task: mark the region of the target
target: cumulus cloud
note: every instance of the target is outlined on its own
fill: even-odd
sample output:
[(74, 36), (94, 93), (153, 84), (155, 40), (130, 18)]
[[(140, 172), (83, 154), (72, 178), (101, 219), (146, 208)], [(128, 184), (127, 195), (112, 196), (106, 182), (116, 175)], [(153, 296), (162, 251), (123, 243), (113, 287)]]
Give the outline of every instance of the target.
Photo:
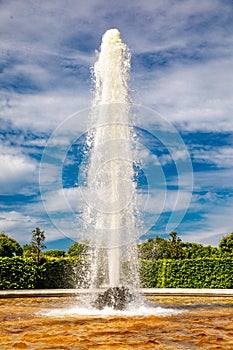
[[(71, 139), (66, 135), (69, 130), (83, 132), (83, 121), (87, 116), (83, 114), (81, 119), (76, 120), (76, 128), (63, 122), (71, 115), (91, 105), (91, 85), (90, 68), (95, 59), (95, 50), (99, 47), (102, 34), (111, 27), (118, 27), (132, 52), (132, 62), (131, 85), (133, 102), (147, 106), (159, 111), (167, 121), (174, 124), (182, 131), (232, 132), (233, 128), (232, 117), (233, 110), (232, 99), (233, 88), (232, 9), (230, 2), (217, 0), (207, 0), (198, 4), (195, 0), (189, 0), (184, 2), (164, 0), (143, 2), (136, 0), (132, 3), (119, 0), (117, 4), (112, 0), (107, 3), (93, 0), (81, 3), (74, 0), (58, 0), (55, 4), (44, 0), (30, 2), (13, 0), (1, 2), (0, 26), (1, 36), (1, 92), (0, 96), (1, 112), (1, 124), (12, 131), (5, 139), (0, 158), (1, 168), (0, 183), (4, 193), (21, 193), (38, 192), (38, 161), (32, 159), (39, 159), (41, 150), (49, 136), (59, 125), (63, 132), (53, 135), (53, 145), (63, 147)], [(217, 189), (227, 192), (227, 197), (232, 188), (232, 150), (230, 144), (224, 146), (194, 149), (189, 139), (191, 154), (195, 164), (215, 164), (215, 171), (195, 171), (195, 191), (205, 191), (216, 193)], [(140, 150), (140, 156), (147, 168), (151, 160), (151, 177), (158, 176), (159, 186), (164, 179), (161, 166), (169, 166), (171, 158), (178, 163), (186, 160), (188, 156), (186, 149), (174, 149), (172, 156), (165, 153), (158, 156), (151, 156), (151, 148)], [(53, 213), (66, 211), (65, 198), (71, 207), (76, 205), (74, 189), (66, 190), (62, 194), (56, 186), (46, 200), (51, 206)], [(51, 228), (51, 236), (55, 239), (59, 236), (56, 230), (39, 217), (44, 215), (39, 197), (29, 206), (23, 206), (18, 217), (18, 225), (29, 215), (39, 223)], [(190, 186), (190, 173), (180, 175), (182, 191), (181, 201), (177, 209), (182, 208), (182, 198), (187, 201), (186, 193)], [(153, 134), (155, 125), (153, 113), (142, 114), (142, 126)], [(157, 192), (148, 203), (148, 212), (154, 210), (162, 198)], [(52, 174), (52, 168), (50, 174), (44, 174), (44, 181), (48, 186), (57, 181), (57, 174)], [(171, 210), (175, 195), (171, 192), (167, 197), (166, 210)], [(60, 224), (68, 231), (72, 221), (60, 219)], [(226, 220), (222, 211), (222, 216), (214, 223), (221, 228), (221, 220)], [(206, 224), (206, 241), (210, 230), (215, 228)], [(193, 211), (199, 200), (196, 196), (191, 206)], [(169, 185), (178, 185), (171, 175)], [(206, 197), (205, 202), (214, 202), (214, 197)], [(211, 218), (206, 216), (203, 224), (208, 223)], [(209, 209), (211, 213), (212, 207), (207, 206), (205, 213)], [(14, 215), (7, 217), (14, 222)], [(25, 214), (29, 209), (31, 214)]]
[(20, 212), (16, 211), (2, 211), (0, 214), (0, 223), (1, 231), (7, 233), (5, 234), (10, 234), (10, 236), (20, 241), (26, 242), (30, 243), (30, 238), (29, 238), (33, 229), (35, 228), (36, 222), (35, 218), (29, 215), (26, 215)]
[(140, 87), (141, 102), (145, 105), (151, 106), (160, 111), (165, 118), (171, 122), (176, 123), (181, 129), (191, 131), (201, 130), (202, 131), (218, 131), (220, 132), (233, 130), (232, 116), (233, 108), (231, 97), (233, 93), (233, 87), (232, 83), (233, 77), (232, 69), (233, 61), (228, 59), (222, 59), (212, 62), (203, 62), (180, 65), (176, 65), (162, 73), (160, 77), (156, 76), (151, 78)]
[[(74, 224), (70, 219), (66, 220), (62, 219), (60, 227), (56, 227), (55, 225), (51, 225), (50, 221), (42, 217), (41, 212), (40, 204), (35, 203), (28, 206), (24, 206), (25, 213), (18, 211), (2, 211), (0, 214), (0, 232), (4, 232), (11, 237), (24, 244), (30, 243), (32, 236), (32, 232), (36, 227), (40, 227), (44, 232), (45, 230), (46, 242), (62, 239), (66, 237), (73, 239), (77, 239), (77, 233)], [(26, 216), (26, 211), (31, 214), (27, 215)]]
[(0, 162), (1, 170), (0, 179), (1, 183), (5, 179), (7, 179), (7, 181), (13, 181), (23, 176), (28, 173), (32, 173), (35, 169), (35, 168), (34, 164), (31, 164), (27, 162), (26, 157), (21, 157), (9, 155), (0, 155)]
[(224, 191), (224, 190), (230, 193), (231, 193), (233, 186), (232, 187), (233, 169), (231, 168), (226, 168), (228, 169), (214, 170), (200, 171), (195, 173), (194, 176), (194, 191), (202, 191), (200, 190), (207, 191)]
[[(47, 133), (51, 133), (58, 126), (73, 114), (88, 106), (88, 97), (72, 93), (68, 95), (66, 92), (59, 94), (52, 93), (48, 93), (31, 95), (23, 94), (6, 94), (2, 100), (2, 105), (5, 106), (0, 115), (2, 119), (6, 119), (12, 123), (13, 127), (23, 130), (28, 130), (32, 131), (36, 134)], [(8, 101), (8, 106), (6, 102), (6, 101)]]
[[(231, 48), (232, 35), (225, 25), (230, 22), (231, 7), (227, 3), (223, 4), (219, 1), (207, 1), (197, 6), (195, 1), (189, 0), (185, 4), (180, 2), (159, 1), (142, 3), (137, 0), (132, 7), (121, 1), (116, 8), (111, 1), (108, 5), (91, 1), (83, 5), (71, 0), (70, 6), (59, 0), (56, 6), (50, 6), (46, 2), (29, 4), (23, 1), (19, 4), (15, 1), (2, 4), (1, 18), (2, 48), (4, 65), (2, 76), (6, 84), (11, 86), (10, 93), (6, 98), (11, 103), (11, 110), (7, 109), (3, 117), (13, 121), (17, 126), (44, 130), (48, 130), (55, 126), (55, 121), (59, 122), (64, 118), (82, 108), (90, 105), (90, 80), (89, 67), (93, 63), (94, 51), (99, 46), (101, 34), (110, 27), (118, 23), (125, 39), (133, 50), (132, 87), (138, 91), (136, 101), (160, 110), (170, 121), (178, 123), (182, 128), (189, 130), (197, 129), (208, 130), (227, 130), (232, 129), (231, 117), (232, 113), (232, 52)], [(17, 85), (23, 94), (12, 93)], [(141, 60), (141, 55), (146, 53), (145, 59)]]
[(3, 151), (0, 155), (0, 164), (1, 170), (0, 174), (1, 194), (25, 193), (30, 193), (30, 188), (32, 184), (37, 180), (37, 165), (35, 161), (17, 151), (14, 155), (11, 148), (7, 148), (8, 152), (6, 152), (6, 148), (3, 147)]
[(233, 203), (232, 198), (219, 205), (215, 205), (208, 209), (208, 212), (203, 214), (201, 220), (200, 225), (197, 229), (194, 223), (193, 227), (189, 227), (185, 233), (182, 237), (182, 239), (188, 241), (201, 243), (207, 245), (212, 245), (217, 246), (222, 237), (232, 232), (232, 223), (233, 207)]
[(197, 161), (199, 161), (203, 163), (211, 163), (216, 165), (217, 167), (221, 168), (232, 168), (233, 162), (233, 148), (231, 147), (224, 146), (220, 147), (217, 146), (212, 149), (203, 149), (196, 151), (192, 152), (193, 154), (193, 158)]
[(177, 201), (178, 191), (174, 190), (169, 190), (165, 189), (164, 191), (157, 189), (158, 190), (152, 189), (154, 190), (150, 190), (148, 194), (141, 194), (139, 197), (139, 204), (142, 209), (145, 210), (145, 216), (148, 212), (150, 214), (164, 212), (173, 212), (173, 210), (178, 211), (186, 211), (189, 207), (190, 198), (192, 194), (189, 191), (179, 190), (179, 201)]
[(48, 213), (61, 212), (63, 213), (67, 212), (71, 212), (76, 213), (80, 204), (80, 194), (77, 188), (62, 188), (62, 189), (55, 191), (51, 191), (47, 193), (44, 194), (43, 198), (45, 207), (47, 208)]

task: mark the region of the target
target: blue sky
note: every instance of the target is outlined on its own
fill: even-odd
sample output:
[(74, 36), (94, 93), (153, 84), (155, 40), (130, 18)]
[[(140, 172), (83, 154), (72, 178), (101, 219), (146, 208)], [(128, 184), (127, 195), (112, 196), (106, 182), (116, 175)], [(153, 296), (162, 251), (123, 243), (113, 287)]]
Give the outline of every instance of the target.
[[(233, 5), (231, 0), (179, 1), (117, 1), (77, 1), (3, 1), (0, 5), (1, 48), (0, 53), (0, 126), (0, 141), (1, 145), (0, 162), (0, 230), (13, 237), (23, 244), (30, 242), (32, 230), (37, 226), (45, 230), (48, 248), (67, 248), (75, 238), (76, 226), (74, 211), (77, 203), (77, 190), (74, 186), (76, 167), (69, 157), (79, 162), (75, 149), (81, 139), (87, 113), (78, 112), (91, 107), (92, 87), (90, 76), (90, 68), (95, 61), (95, 50), (99, 48), (102, 34), (109, 28), (118, 28), (131, 51), (132, 60), (130, 89), (133, 102), (152, 109), (174, 127), (182, 138), (191, 158), (193, 169), (193, 184), (191, 201), (188, 206), (190, 189), (186, 189), (184, 180), (180, 189), (180, 200), (174, 212), (186, 214), (176, 229), (183, 240), (217, 245), (222, 236), (232, 232), (233, 199)], [(42, 154), (47, 141), (56, 128), (63, 130), (60, 125), (67, 125), (68, 117), (78, 114), (77, 143), (73, 134), (73, 152), (68, 153), (63, 170), (64, 194), (73, 210), (70, 214), (64, 206), (58, 189), (44, 199), (49, 210), (47, 214), (42, 202), (39, 185), (39, 171)], [(153, 162), (156, 170), (156, 158), (159, 163), (158, 176), (165, 174), (168, 186), (166, 203), (156, 223), (151, 222), (150, 229), (146, 236), (166, 233), (168, 218), (173, 210), (171, 204), (176, 189), (174, 168), (164, 153), (156, 156)], [(138, 125), (153, 135), (156, 131), (152, 113)], [(148, 135), (141, 132), (141, 141), (145, 146), (150, 165), (154, 154)], [(151, 195), (147, 204), (148, 214), (160, 209), (155, 206), (160, 199), (158, 192)], [(57, 228), (51, 220), (54, 216), (59, 223)], [(185, 170), (181, 177), (185, 178)]]

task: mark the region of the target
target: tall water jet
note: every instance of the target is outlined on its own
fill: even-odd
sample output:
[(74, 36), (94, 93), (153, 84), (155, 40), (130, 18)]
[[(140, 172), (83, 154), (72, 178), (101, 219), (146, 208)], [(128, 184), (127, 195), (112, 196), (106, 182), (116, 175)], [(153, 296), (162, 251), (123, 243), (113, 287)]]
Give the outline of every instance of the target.
[(86, 203), (84, 210), (84, 216), (86, 238), (92, 247), (90, 283), (92, 287), (115, 288), (115, 295), (119, 292), (118, 288), (123, 286), (132, 287), (139, 287), (137, 249), (136, 245), (138, 212), (136, 202), (136, 187), (134, 166), (136, 158), (133, 125), (130, 113), (130, 100), (128, 90), (130, 63), (130, 53), (126, 45), (122, 41), (120, 33), (117, 29), (110, 29), (103, 36), (99, 55), (93, 69), (95, 89), (92, 112), (90, 118), (90, 130), (86, 142), (89, 148), (89, 159), (87, 172), (85, 193)]

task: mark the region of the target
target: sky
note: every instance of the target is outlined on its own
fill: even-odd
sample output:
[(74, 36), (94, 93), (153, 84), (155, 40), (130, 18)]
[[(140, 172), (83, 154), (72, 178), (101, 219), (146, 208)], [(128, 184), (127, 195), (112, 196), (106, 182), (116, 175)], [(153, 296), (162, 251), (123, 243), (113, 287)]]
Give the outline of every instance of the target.
[[(130, 89), (131, 99), (139, 111), (135, 129), (141, 145), (143, 175), (151, 185), (143, 206), (145, 213), (145, 228), (144, 239), (157, 235), (166, 236), (174, 228), (183, 241), (191, 241), (209, 245), (217, 245), (223, 236), (233, 231), (233, 71), (233, 4), (231, 0), (206, 0), (202, 2), (191, 0), (125, 1), (63, 0), (49, 1), (1, 0), (0, 5), (0, 105), (0, 230), (23, 244), (30, 243), (33, 228), (38, 227), (45, 230), (47, 249), (67, 249), (78, 236), (75, 209), (79, 200), (77, 179), (88, 115), (93, 95), (93, 85), (91, 79), (91, 68), (95, 61), (103, 33), (109, 28), (118, 28), (131, 53), (131, 68)], [(60, 179), (52, 163), (47, 160), (58, 152), (56, 160), (62, 174)], [(158, 134), (158, 124), (166, 127), (168, 131), (165, 140)], [(173, 134), (176, 148), (169, 148), (169, 138)]]

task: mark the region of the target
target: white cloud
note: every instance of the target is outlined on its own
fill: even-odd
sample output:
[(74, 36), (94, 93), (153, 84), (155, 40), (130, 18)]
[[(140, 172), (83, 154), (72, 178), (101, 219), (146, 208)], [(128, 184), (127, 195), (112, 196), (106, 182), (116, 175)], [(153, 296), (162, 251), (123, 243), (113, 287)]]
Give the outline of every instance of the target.
[(194, 191), (195, 189), (190, 208), (190, 213), (192, 216), (191, 222), (184, 222), (183, 227), (183, 232), (185, 233), (182, 239), (195, 242), (211, 245), (218, 245), (219, 241), (223, 236), (233, 231), (232, 223), (233, 207), (233, 188), (232, 183), (233, 173), (233, 169), (224, 169), (220, 171), (212, 171), (200, 172), (195, 174), (195, 184)]
[[(218, 32), (222, 33), (221, 24), (225, 24), (231, 11), (230, 5), (217, 1), (207, 0), (197, 5), (196, 0), (191, 0), (184, 2), (164, 0), (143, 2), (139, 0), (130, 3), (120, 0), (116, 8), (114, 1), (109, 1), (107, 6), (100, 3), (97, 12), (97, 18), (101, 17), (106, 30), (114, 25), (118, 26), (124, 38), (134, 53), (149, 53), (161, 50), (168, 50), (172, 48), (177, 48), (195, 47), (198, 42), (205, 42), (217, 40), (219, 44), (223, 45), (223, 35), (219, 36)], [(210, 24), (211, 30), (208, 29), (209, 21), (215, 21), (215, 26)], [(98, 29), (100, 25), (96, 24), (94, 27)], [(92, 23), (95, 24), (95, 18)]]
[[(177, 190), (170, 190), (164, 189), (164, 191), (158, 189), (150, 190), (148, 194), (142, 194), (138, 197), (140, 208), (145, 211), (145, 216), (148, 212), (148, 214), (155, 214), (163, 212), (172, 212), (173, 210), (178, 211), (186, 211), (189, 207), (190, 198), (192, 194), (190, 192), (183, 190), (175, 191)], [(177, 198), (179, 194), (179, 201), (177, 201)]]
[[(77, 188), (61, 188), (60, 190), (48, 192), (41, 197), (40, 196), (36, 197), (32, 203), (25, 204), (21, 209), (23, 212), (28, 213), (34, 218), (35, 222), (34, 226), (38, 226), (46, 232), (46, 240), (51, 241), (61, 239), (67, 237), (77, 241), (81, 234), (82, 218), (78, 217), (77, 213), (80, 209), (80, 195)], [(22, 230), (19, 224), (19, 229)]]
[(34, 164), (31, 164), (26, 161), (26, 158), (22, 157), (15, 156), (9, 155), (0, 155), (0, 164), (1, 168), (0, 179), (1, 183), (5, 178), (8, 181), (14, 180), (24, 175), (29, 172), (29, 173), (34, 172), (35, 168)]
[(63, 188), (57, 191), (51, 191), (43, 195), (43, 198), (46, 209), (47, 207), (48, 214), (51, 213), (58, 212), (56, 213), (63, 212), (72, 212), (74, 213), (78, 211), (78, 207), (80, 204), (80, 194), (78, 190), (78, 188)]
[(17, 211), (12, 211), (6, 212), (8, 211), (4, 211), (0, 213), (0, 230), (19, 241), (27, 242), (29, 243), (30, 242), (30, 238), (29, 238), (33, 229), (35, 228), (36, 222), (35, 218), (34, 218), (29, 215), (25, 215)]
[(199, 227), (203, 227), (201, 229), (199, 228), (195, 229), (195, 222), (192, 228), (186, 231), (184, 235), (183, 235), (181, 240), (201, 243), (206, 245), (210, 245), (217, 246), (222, 237), (232, 232), (233, 230), (232, 224), (233, 206), (233, 200), (229, 199), (219, 205), (208, 207), (208, 213), (203, 214), (200, 222), (199, 223)]
[(230, 168), (226, 169), (209, 171), (205, 171), (195, 172), (194, 175), (194, 191), (210, 191), (214, 189), (215, 191), (228, 190), (232, 190), (233, 186), (232, 184), (233, 174), (233, 168)]
[[(151, 74), (144, 83), (140, 82), (140, 90), (141, 100), (144, 105), (148, 105), (158, 109), (163, 116), (168, 120), (179, 125), (182, 129), (190, 131), (194, 130), (209, 131), (233, 131), (232, 115), (233, 111), (232, 97), (233, 91), (233, 72), (232, 68), (233, 64), (233, 59), (223, 59), (207, 62), (203, 62), (187, 65), (175, 65), (171, 68), (166, 70), (159, 76)], [(142, 82), (144, 77), (139, 77)]]
[[(13, 129), (21, 130), (23, 134), (17, 136), (18, 147), (5, 149), (0, 158), (1, 164), (0, 182), (5, 193), (27, 192), (38, 180), (37, 163), (22, 152), (23, 135), (29, 130), (38, 135), (50, 133), (70, 115), (83, 108), (89, 107), (91, 98), (89, 68), (93, 62), (94, 50), (99, 46), (103, 32), (113, 26), (119, 27), (123, 38), (129, 45), (133, 55), (132, 78), (132, 89), (137, 90), (134, 101), (159, 110), (171, 123), (175, 123), (183, 130), (222, 131), (233, 131), (232, 113), (233, 73), (232, 24), (229, 19), (232, 13), (232, 7), (230, 3), (217, 0), (207, 0), (198, 4), (195, 0), (189, 0), (184, 2), (164, 0), (157, 1), (149, 0), (145, 2), (135, 0), (133, 4), (120, 0), (116, 3), (112, 0), (107, 3), (93, 0), (81, 3), (74, 0), (58, 0), (55, 4), (47, 1), (31, 2), (12, 0), (1, 4), (1, 19), (0, 23), (3, 72), (1, 76), (5, 82), (1, 94), (1, 118), (9, 123)], [(195, 187), (196, 191), (232, 188), (232, 150), (228, 147), (221, 147), (194, 153), (195, 159), (225, 167), (230, 169), (211, 172), (195, 173)], [(22, 208), (22, 212), (14, 222), (15, 213), (5, 221), (5, 225), (16, 222), (21, 227), (27, 215), (33, 216), (32, 223), (41, 223), (40, 216), (43, 212), (39, 197), (36, 202)], [(62, 209), (67, 209), (64, 198), (75, 208), (75, 190), (65, 190), (65, 196), (58, 190), (46, 199), (51, 206), (53, 213)], [(147, 210), (152, 212), (163, 198), (158, 194), (151, 197)], [(50, 232), (50, 238), (58, 239), (59, 233), (42, 219), (42, 223)], [(54, 144), (66, 145), (66, 129), (63, 134), (53, 138)], [(228, 221), (223, 212), (215, 223), (224, 232), (230, 226), (223, 227), (220, 220)], [(170, 210), (175, 199), (173, 193), (169, 193), (165, 209)], [(27, 146), (44, 146), (44, 139), (28, 141)], [(184, 182), (182, 182), (182, 196), (178, 208), (185, 208), (182, 199), (187, 200)], [(184, 161), (186, 153), (173, 152), (173, 157)], [(146, 129), (150, 128), (154, 121), (153, 114), (144, 123)], [(151, 160), (150, 152), (145, 149), (142, 157), (146, 163)], [(71, 223), (68, 219), (60, 223), (68, 231)], [(164, 154), (161, 159), (164, 165), (171, 160)], [(207, 236), (216, 230), (211, 226), (205, 230)], [(153, 171), (159, 163), (155, 156), (152, 165)], [(190, 183), (185, 176), (181, 175), (188, 187)], [(80, 125), (77, 130), (82, 130), (83, 125), (79, 119)], [(213, 219), (209, 216), (203, 224)], [(163, 175), (157, 171), (161, 181)], [(49, 180), (54, 177), (51, 173)]]
[(199, 243), (205, 245), (218, 246), (219, 242), (223, 236), (228, 232), (221, 229), (223, 228), (218, 227), (220, 228), (207, 230), (205, 229), (192, 231), (188, 233), (181, 236), (183, 241), (186, 242), (192, 242)]
[[(135, 1), (133, 6), (121, 1), (117, 7), (111, 1), (107, 4), (94, 1), (80, 4), (69, 0), (70, 6), (61, 1), (51, 5), (44, 1), (39, 4), (12, 1), (1, 5), (2, 46), (6, 62), (10, 62), (6, 52), (12, 53), (12, 57), (19, 59), (3, 70), (6, 83), (11, 83), (11, 75), (26, 74), (42, 90), (38, 93), (18, 95), (12, 94), (6, 97), (10, 99), (11, 109), (5, 111), (3, 117), (11, 121), (18, 127), (44, 131), (53, 129), (61, 120), (80, 109), (90, 105), (90, 78), (76, 70), (69, 76), (69, 63), (66, 68), (62, 66), (66, 59), (71, 60), (79, 68), (88, 70), (93, 59), (94, 51), (100, 44), (101, 36), (106, 29), (118, 23), (123, 36), (132, 49), (132, 54), (148, 52), (148, 58), (150, 53), (170, 55), (171, 61), (169, 68), (156, 65), (145, 71), (141, 63), (137, 63), (136, 71), (132, 71), (133, 88), (138, 90), (139, 101), (148, 106), (157, 107), (170, 121), (178, 123), (183, 129), (222, 130), (232, 130), (232, 53), (232, 34), (224, 26), (229, 19), (230, 8), (228, 4), (213, 0), (196, 5), (195, 0), (190, 0), (185, 3), (165, 1), (147, 2)], [(201, 53), (205, 55), (201, 63), (194, 64), (192, 54)], [(190, 57), (182, 66), (182, 49), (189, 53)], [(178, 64), (173, 62), (176, 58), (177, 52), (171, 53), (167, 52), (170, 48), (179, 50)]]
[(231, 168), (233, 167), (233, 148), (225, 146), (219, 147), (218, 148), (217, 146), (212, 149), (207, 150), (203, 149), (196, 151), (192, 152), (195, 160), (197, 160), (203, 162), (212, 163), (217, 165), (218, 167)]
[[(84, 95), (72, 92), (71, 94), (67, 94), (64, 90), (64, 93), (58, 94), (48, 92), (43, 94), (26, 95), (18, 94), (11, 94), (2, 100), (2, 105), (5, 105), (2, 115), (3, 119), (6, 119), (12, 123), (14, 127), (25, 130), (32, 130), (34, 133), (49, 132), (53, 131), (60, 123), (64, 121), (73, 114), (80, 111), (83, 108), (88, 106), (88, 97)], [(5, 102), (7, 99), (9, 102), (9, 108)]]
[[(7, 148), (9, 153), (3, 152), (0, 156), (0, 166), (1, 170), (0, 174), (1, 194), (12, 194), (16, 192), (21, 193), (26, 193), (30, 192), (30, 188), (27, 187), (37, 180), (37, 165), (35, 161), (24, 155), (19, 152), (12, 154), (12, 150), (9, 148)], [(6, 150), (3, 146), (3, 151)]]
[[(33, 146), (40, 147), (44, 147), (46, 145), (46, 141), (48, 140), (44, 139), (38, 139), (40, 138), (32, 140), (27, 140), (26, 142), (27, 146), (30, 146), (35, 147)], [(35, 152), (35, 150), (33, 147), (32, 150), (33, 148)]]
[[(67, 237), (75, 239), (77, 235), (74, 224), (70, 220), (66, 220), (62, 219), (60, 227), (60, 230), (56, 227), (52, 225), (49, 220), (44, 220), (41, 216), (41, 211), (38, 218), (35, 212), (38, 210), (40, 205), (32, 204), (23, 208), (31, 215), (27, 215), (18, 211), (2, 211), (0, 214), (0, 232), (5, 232), (9, 236), (15, 239), (22, 244), (30, 243), (32, 236), (32, 232), (36, 227), (40, 227), (40, 229), (45, 231), (46, 240), (45, 244), (48, 240), (48, 242), (61, 239)], [(34, 213), (31, 213), (31, 206), (34, 207)], [(61, 233), (61, 227), (64, 230)]]
[(147, 167), (148, 167), (148, 165), (160, 166), (161, 165), (158, 158), (155, 154), (152, 154), (148, 148), (144, 147), (143, 148), (141, 144), (140, 147), (141, 148), (138, 148), (136, 156), (138, 160), (139, 160), (141, 165), (143, 169)]
[(172, 161), (176, 162), (177, 161), (184, 161), (188, 159), (189, 158), (189, 154), (187, 150), (183, 149), (185, 150), (174, 150), (172, 154), (171, 155), (169, 154), (162, 155), (159, 159), (160, 160), (162, 165), (165, 165), (172, 162)]

